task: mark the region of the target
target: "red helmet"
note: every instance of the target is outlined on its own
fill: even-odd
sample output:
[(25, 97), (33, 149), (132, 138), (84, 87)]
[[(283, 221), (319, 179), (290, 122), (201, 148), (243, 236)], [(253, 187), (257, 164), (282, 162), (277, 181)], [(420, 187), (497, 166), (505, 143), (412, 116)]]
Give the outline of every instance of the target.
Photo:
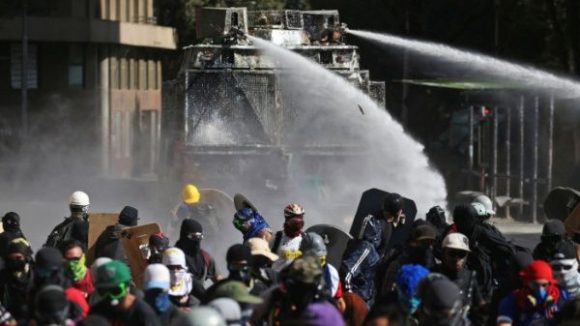
[(287, 205), (284, 210), (284, 216), (286, 219), (298, 216), (303, 216), (305, 212), (303, 207), (301, 205), (294, 203), (290, 203), (292, 204)]

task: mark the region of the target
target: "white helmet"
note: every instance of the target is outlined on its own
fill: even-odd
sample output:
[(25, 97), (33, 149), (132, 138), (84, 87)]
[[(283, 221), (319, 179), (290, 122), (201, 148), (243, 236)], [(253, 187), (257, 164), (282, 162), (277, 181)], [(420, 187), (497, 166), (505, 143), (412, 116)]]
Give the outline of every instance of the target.
[(76, 191), (71, 194), (69, 202), (70, 207), (71, 206), (88, 206), (90, 203), (88, 195), (85, 192), (81, 191)]
[(480, 203), (485, 209), (488, 215), (495, 215), (495, 211), (493, 209), (493, 204), (490, 198), (484, 195), (479, 195), (471, 202), (474, 203)]

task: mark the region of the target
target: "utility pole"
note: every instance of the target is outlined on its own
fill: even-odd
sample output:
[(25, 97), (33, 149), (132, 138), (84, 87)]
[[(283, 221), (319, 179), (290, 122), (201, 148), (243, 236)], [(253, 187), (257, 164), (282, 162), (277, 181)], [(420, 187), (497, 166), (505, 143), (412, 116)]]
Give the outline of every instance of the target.
[(28, 133), (28, 44), (27, 21), (27, 16), (28, 0), (22, 0), (22, 45), (21, 68), (21, 121), (21, 137), (24, 143), (26, 137)]

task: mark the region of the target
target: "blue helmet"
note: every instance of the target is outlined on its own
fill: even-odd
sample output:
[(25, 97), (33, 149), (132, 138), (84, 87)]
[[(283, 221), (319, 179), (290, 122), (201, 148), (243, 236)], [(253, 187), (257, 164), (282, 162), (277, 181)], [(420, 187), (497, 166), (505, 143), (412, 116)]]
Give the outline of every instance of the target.
[(269, 228), (269, 226), (265, 219), (258, 212), (253, 210), (250, 208), (242, 208), (234, 215), (233, 222), (234, 226), (243, 234), (244, 241), (248, 239), (256, 236), (264, 229)]

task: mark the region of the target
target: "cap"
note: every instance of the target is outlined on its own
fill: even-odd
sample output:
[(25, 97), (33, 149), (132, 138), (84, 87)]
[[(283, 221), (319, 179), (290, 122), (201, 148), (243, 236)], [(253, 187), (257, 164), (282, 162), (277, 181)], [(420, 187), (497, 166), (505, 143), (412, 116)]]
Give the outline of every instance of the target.
[(554, 280), (551, 266), (546, 262), (542, 260), (535, 260), (527, 266), (528, 267), (520, 272), (520, 276), (527, 282), (535, 280), (545, 279), (555, 284), (555, 280)]
[(184, 252), (181, 249), (174, 247), (170, 248), (169, 248), (163, 252), (162, 260), (162, 264), (166, 266), (174, 265), (178, 265), (185, 269), (187, 268), (186, 260)]
[(218, 298), (213, 300), (208, 303), (208, 306), (213, 308), (217, 310), (220, 314), (226, 321), (228, 325), (232, 326), (237, 325), (242, 326), (242, 314), (240, 306), (236, 301), (230, 298), (223, 297), (225, 298)]
[(443, 239), (442, 244), (442, 248), (446, 248), (466, 251), (470, 252), (469, 243), (469, 239), (464, 235), (460, 233), (450, 233)]
[(454, 309), (461, 299), (461, 292), (457, 285), (442, 274), (432, 273), (421, 281), (419, 287), (418, 294), (421, 300), (422, 304), (427, 306), (432, 309), (441, 310)]
[(165, 265), (161, 264), (152, 264), (147, 266), (144, 272), (143, 278), (144, 290), (155, 288), (166, 290), (170, 288), (170, 273), (168, 269)]
[(226, 261), (229, 263), (235, 262), (246, 261), (247, 263), (251, 263), (252, 258), (251, 249), (241, 244), (233, 244), (228, 250), (226, 256)]
[(119, 261), (113, 260), (113, 261), (106, 263), (98, 268), (96, 272), (96, 279), (94, 283), (97, 288), (113, 287), (118, 286), (123, 283), (131, 282), (131, 275), (130, 271), (128, 267), (125, 263)]
[(266, 257), (273, 262), (279, 259), (279, 256), (271, 252), (271, 250), (267, 241), (261, 238), (251, 238), (246, 241), (246, 246), (250, 247), (251, 255), (256, 256), (261, 255)]
[(320, 263), (320, 259), (316, 257), (309, 255), (305, 255), (300, 257), (293, 261), (291, 265), (287, 267), (287, 277), (301, 282), (303, 283), (312, 284), (318, 281), (322, 275), (322, 269)]
[(561, 236), (565, 235), (566, 232), (564, 223), (560, 220), (554, 219), (553, 220), (547, 221), (544, 225), (542, 231), (542, 237), (547, 236)]
[(214, 298), (221, 298), (223, 297), (230, 298), (240, 303), (259, 304), (263, 302), (261, 298), (250, 294), (248, 289), (242, 282), (234, 281), (227, 281), (217, 286), (214, 293)]
[(54, 248), (50, 247), (46, 247), (41, 249), (36, 253), (35, 258), (35, 269), (39, 269), (52, 270), (64, 267), (64, 259), (60, 251)]
[(577, 257), (576, 245), (571, 241), (560, 241), (555, 245), (552, 257), (550, 257), (550, 260), (574, 259), (578, 258)]
[(158, 248), (165, 249), (169, 247), (169, 239), (165, 234), (161, 232), (157, 232), (150, 235), (149, 240), (148, 242), (150, 246), (153, 246)]
[(410, 239), (416, 241), (424, 240), (426, 239), (435, 240), (437, 237), (437, 232), (435, 228), (429, 224), (423, 224), (416, 227), (411, 231), (411, 235)]
[(118, 221), (120, 225), (121, 224), (127, 226), (136, 226), (138, 222), (139, 218), (138, 217), (138, 211), (136, 208), (129, 206), (125, 206), (120, 213)]
[(340, 314), (335, 306), (328, 303), (324, 303), (313, 303), (309, 304), (301, 316), (301, 325), (310, 326), (319, 326), (334, 325), (338, 326), (345, 325), (344, 321), (341, 314)]

